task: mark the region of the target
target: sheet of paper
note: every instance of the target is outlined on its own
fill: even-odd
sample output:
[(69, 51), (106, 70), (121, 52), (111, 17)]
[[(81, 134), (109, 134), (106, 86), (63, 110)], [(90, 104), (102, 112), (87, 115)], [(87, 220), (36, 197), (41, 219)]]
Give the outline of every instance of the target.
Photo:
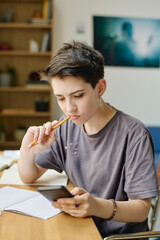
[(24, 190), (16, 188), (10, 187), (4, 187), (0, 189), (0, 205), (5, 211), (9, 211), (18, 213), (44, 219), (48, 219), (48, 218), (52, 217), (61, 212), (59, 209), (55, 209), (47, 199), (43, 197), (40, 193), (34, 191)]
[(15, 159), (19, 159), (20, 154), (20, 150), (4, 150), (3, 152), (3, 156), (8, 157), (14, 158)]
[(6, 157), (2, 155), (0, 155), (0, 170), (3, 170), (3, 167), (7, 167), (8, 166), (9, 167), (12, 163), (18, 161), (16, 160), (15, 159), (10, 157)]
[[(64, 173), (58, 173), (57, 171), (49, 169), (34, 183), (28, 185), (62, 185), (66, 186), (68, 181), (67, 175), (63, 172)], [(18, 172), (18, 169), (17, 164), (14, 164), (13, 166), (8, 169), (4, 170), (4, 171), (1, 178), (0, 179), (0, 184), (15, 185), (24, 185), (24, 184), (20, 179)]]
[(59, 209), (56, 209), (52, 206), (50, 201), (49, 201), (39, 194), (39, 195), (33, 197), (22, 202), (20, 202), (16, 204), (11, 206), (12, 207), (8, 207), (4, 210), (9, 211), (16, 212), (18, 213), (27, 215), (43, 219), (47, 219), (52, 217), (61, 212)]
[(5, 187), (0, 188), (0, 206), (3, 210), (4, 209), (9, 206), (22, 201), (22, 200), (27, 199), (31, 197), (35, 196), (40, 193), (33, 191), (25, 190), (17, 188), (14, 188), (12, 187), (7, 186)]
[(9, 165), (12, 161), (16, 161), (16, 159), (11, 157), (7, 157), (2, 155), (0, 155), (0, 164), (8, 164)]
[(3, 156), (4, 155), (0, 155), (0, 163), (4, 163), (9, 164), (14, 160), (15, 160), (15, 158)]

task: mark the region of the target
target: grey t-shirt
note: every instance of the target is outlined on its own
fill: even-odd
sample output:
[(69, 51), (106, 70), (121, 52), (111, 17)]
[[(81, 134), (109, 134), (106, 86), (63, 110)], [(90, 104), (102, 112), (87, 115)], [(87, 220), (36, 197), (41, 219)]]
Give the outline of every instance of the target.
[[(56, 141), (46, 150), (36, 155), (36, 163), (45, 168), (54, 169), (61, 173), (64, 170), (74, 185), (83, 188), (96, 197), (107, 199), (114, 199), (118, 201), (127, 201), (128, 199), (145, 198), (153, 197), (158, 195), (158, 188), (155, 168), (154, 165), (154, 153), (152, 140), (148, 131), (142, 123), (136, 119), (119, 111), (117, 111), (113, 118), (97, 133), (92, 135), (86, 134), (82, 125), (76, 125), (70, 120), (69, 120), (56, 129)], [(123, 223), (101, 219), (97, 217), (93, 217), (94, 220), (102, 236), (103, 237), (117, 233), (138, 232), (147, 230), (147, 221), (140, 223)]]

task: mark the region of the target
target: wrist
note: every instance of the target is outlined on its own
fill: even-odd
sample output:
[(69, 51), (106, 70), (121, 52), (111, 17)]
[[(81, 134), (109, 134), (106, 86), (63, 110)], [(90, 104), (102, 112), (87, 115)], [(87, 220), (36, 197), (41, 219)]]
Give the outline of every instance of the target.
[(113, 210), (112, 214), (109, 218), (105, 219), (108, 220), (108, 221), (113, 219), (115, 217), (117, 210), (117, 204), (115, 200), (114, 199), (110, 199), (111, 202), (112, 200), (113, 206)]
[(35, 153), (38, 153), (37, 149), (34, 147), (28, 147), (28, 145), (27, 144), (23, 144), (23, 141), (20, 148), (20, 155), (27, 155), (25, 154), (30, 155), (32, 156), (37, 154)]
[(100, 198), (94, 198), (95, 202), (93, 208), (93, 213), (92, 215), (102, 218), (107, 219), (111, 217), (113, 213), (113, 202), (110, 200), (108, 200)]

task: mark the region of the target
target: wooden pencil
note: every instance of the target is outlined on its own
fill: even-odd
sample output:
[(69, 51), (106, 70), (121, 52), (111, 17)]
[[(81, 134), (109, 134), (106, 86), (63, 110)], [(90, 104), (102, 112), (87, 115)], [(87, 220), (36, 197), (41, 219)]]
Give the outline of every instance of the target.
[[(69, 116), (62, 121), (53, 127), (52, 130), (56, 129), (58, 127), (62, 124), (69, 119), (70, 119), (70, 116)], [(28, 148), (33, 146), (33, 145), (37, 143), (37, 140), (34, 141), (28, 145)]]

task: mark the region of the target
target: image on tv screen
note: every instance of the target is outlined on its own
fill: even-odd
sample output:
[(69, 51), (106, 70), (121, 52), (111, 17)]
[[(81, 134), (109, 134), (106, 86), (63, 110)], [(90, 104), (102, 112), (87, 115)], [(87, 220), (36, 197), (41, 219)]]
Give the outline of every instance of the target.
[(94, 48), (101, 52), (104, 57), (105, 61), (105, 65), (114, 66), (144, 67), (148, 67), (159, 68), (160, 64), (160, 20), (155, 19), (133, 18), (113, 17), (97, 16), (93, 16), (93, 42)]

